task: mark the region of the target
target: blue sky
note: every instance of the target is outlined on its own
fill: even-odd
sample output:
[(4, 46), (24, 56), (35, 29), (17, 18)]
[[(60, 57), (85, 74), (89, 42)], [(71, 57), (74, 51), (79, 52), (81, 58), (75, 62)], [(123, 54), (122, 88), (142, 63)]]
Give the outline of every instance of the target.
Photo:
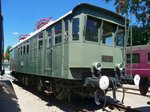
[(2, 10), (4, 19), (3, 23), (4, 29), (4, 47), (5, 51), (8, 45), (12, 46), (16, 44), (19, 40), (18, 39), (19, 35), (24, 34), (28, 34), (34, 31), (35, 25), (36, 22), (42, 18), (45, 18), (52, 17), (52, 20), (56, 20), (58, 18), (62, 16), (73, 9), (74, 7), (80, 3), (88, 3), (102, 7), (108, 9), (112, 11), (115, 11), (115, 7), (114, 7), (112, 2), (107, 4), (106, 5), (104, 0), (2, 0)]

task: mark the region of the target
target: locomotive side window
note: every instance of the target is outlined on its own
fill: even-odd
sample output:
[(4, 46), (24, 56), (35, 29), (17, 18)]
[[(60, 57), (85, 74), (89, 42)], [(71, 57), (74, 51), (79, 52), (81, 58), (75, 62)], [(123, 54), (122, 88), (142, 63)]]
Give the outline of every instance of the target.
[(40, 33), (39, 35), (39, 39), (42, 38), (43, 38), (43, 33)]
[(72, 22), (72, 35), (73, 39), (71, 40), (79, 40), (79, 18), (74, 18)]
[(23, 54), (25, 54), (25, 46), (23, 46)]
[[(133, 53), (132, 56), (132, 63), (140, 63), (140, 54), (138, 53)], [(127, 54), (127, 63), (131, 63), (130, 58), (131, 55), (129, 54)]]
[(18, 48), (18, 57), (20, 54), (20, 48)]
[(87, 20), (86, 33), (85, 40), (89, 41), (98, 42), (98, 33), (99, 23), (97, 19), (90, 17), (89, 16)]
[(52, 45), (52, 28), (49, 28), (48, 31), (48, 35), (47, 44), (47, 48), (51, 47)]
[(61, 23), (57, 23), (55, 26), (55, 44), (58, 44), (62, 42), (62, 38), (61, 34), (62, 32), (62, 28)]
[(29, 44), (27, 44), (27, 55), (29, 52)]
[(52, 38), (48, 38), (47, 44), (47, 48), (52, 47)]
[(48, 31), (48, 36), (52, 36), (52, 28), (49, 28)]
[(150, 64), (150, 51), (148, 54), (148, 64)]
[(112, 36), (114, 35), (112, 35), (115, 31), (115, 26), (112, 24), (104, 21), (103, 26), (103, 32), (102, 36), (103, 40), (103, 44), (108, 45), (113, 45), (113, 37)]
[(21, 47), (21, 56), (22, 54), (22, 45)]
[(43, 40), (39, 40), (38, 47), (40, 49), (42, 49), (43, 44)]
[(120, 28), (120, 26), (116, 35), (115, 42), (116, 40), (116, 46), (124, 46), (124, 28)]
[[(38, 36), (38, 49), (42, 49), (43, 45), (43, 33), (40, 33)], [(36, 37), (35, 38), (36, 40)]]

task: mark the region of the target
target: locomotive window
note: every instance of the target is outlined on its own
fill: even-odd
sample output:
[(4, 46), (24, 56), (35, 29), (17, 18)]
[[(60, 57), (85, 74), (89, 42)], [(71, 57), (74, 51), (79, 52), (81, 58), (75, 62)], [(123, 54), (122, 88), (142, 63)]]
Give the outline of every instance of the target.
[(86, 33), (85, 40), (89, 41), (98, 42), (98, 31), (99, 23), (97, 19), (90, 17), (89, 16), (87, 22)]
[(119, 28), (115, 39), (117, 40), (115, 40), (116, 42), (116, 46), (124, 46), (124, 28)]
[(150, 64), (150, 51), (148, 54), (148, 64)]
[[(136, 53), (132, 54), (132, 63), (140, 63), (140, 54), (139, 53)], [(131, 63), (130, 58), (131, 55), (129, 54), (127, 54), (127, 63)]]
[(23, 46), (23, 54), (25, 54), (25, 46)]
[(38, 48), (41, 49), (42, 49), (43, 44), (43, 40), (39, 40)]
[(27, 44), (27, 55), (29, 52), (29, 44)]
[(55, 37), (55, 44), (61, 43), (62, 40), (61, 35), (59, 35)]
[(61, 43), (62, 39), (61, 38), (62, 27), (60, 22), (56, 24), (55, 27), (55, 44)]
[(20, 48), (18, 48), (18, 57), (20, 54)]
[(65, 20), (65, 31), (68, 31), (68, 20)]
[(72, 35), (73, 39), (71, 40), (79, 40), (79, 18), (74, 18), (72, 24)]
[(43, 38), (43, 33), (40, 33), (39, 36), (39, 38)]
[(48, 30), (48, 36), (52, 36), (52, 28), (51, 28), (49, 29)]
[(112, 33), (116, 32), (115, 31), (115, 28), (113, 24), (106, 22), (104, 22), (103, 27), (103, 36), (102, 34), (103, 40), (103, 44), (110, 45), (114, 44), (113, 43)]
[(57, 23), (55, 26), (55, 35), (60, 34), (62, 31), (61, 23)]
[(22, 45), (21, 47), (21, 56), (22, 54)]
[(52, 47), (52, 38), (48, 38), (47, 44), (47, 48)]

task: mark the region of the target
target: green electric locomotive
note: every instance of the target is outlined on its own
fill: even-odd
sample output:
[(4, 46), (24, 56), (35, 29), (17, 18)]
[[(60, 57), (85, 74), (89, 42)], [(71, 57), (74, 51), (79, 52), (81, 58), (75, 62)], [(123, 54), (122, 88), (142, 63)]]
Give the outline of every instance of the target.
[(70, 12), (55, 21), (49, 23), (33, 33), (25, 39), (14, 46), (10, 51), (10, 55), (12, 75), (20, 82), (25, 85), (29, 85), (32, 84), (36, 85), (37, 89), (42, 91), (46, 89), (53, 92), (56, 97), (60, 100), (64, 99), (69, 96), (73, 93), (79, 94), (83, 96), (96, 96), (95, 99), (96, 103), (98, 104), (99, 93), (103, 91), (112, 90), (114, 91), (113, 95), (115, 100), (115, 92), (116, 85), (122, 85), (119, 81), (123, 69), (122, 68), (124, 58), (125, 28), (125, 18), (111, 11), (95, 6), (88, 4), (83, 3), (77, 6)]

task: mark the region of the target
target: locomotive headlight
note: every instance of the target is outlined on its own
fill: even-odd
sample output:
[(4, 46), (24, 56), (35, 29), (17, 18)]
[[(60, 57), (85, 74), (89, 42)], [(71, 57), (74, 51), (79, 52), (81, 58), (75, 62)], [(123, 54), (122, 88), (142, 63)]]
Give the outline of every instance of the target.
[(106, 76), (102, 76), (99, 81), (99, 85), (100, 89), (105, 90), (109, 87), (109, 78)]
[(95, 62), (93, 65), (96, 70), (100, 71), (102, 67), (102, 66), (99, 62)]
[(120, 64), (116, 64), (116, 68), (117, 66), (120, 71), (124, 70), (123, 69), (123, 64), (119, 63)]

